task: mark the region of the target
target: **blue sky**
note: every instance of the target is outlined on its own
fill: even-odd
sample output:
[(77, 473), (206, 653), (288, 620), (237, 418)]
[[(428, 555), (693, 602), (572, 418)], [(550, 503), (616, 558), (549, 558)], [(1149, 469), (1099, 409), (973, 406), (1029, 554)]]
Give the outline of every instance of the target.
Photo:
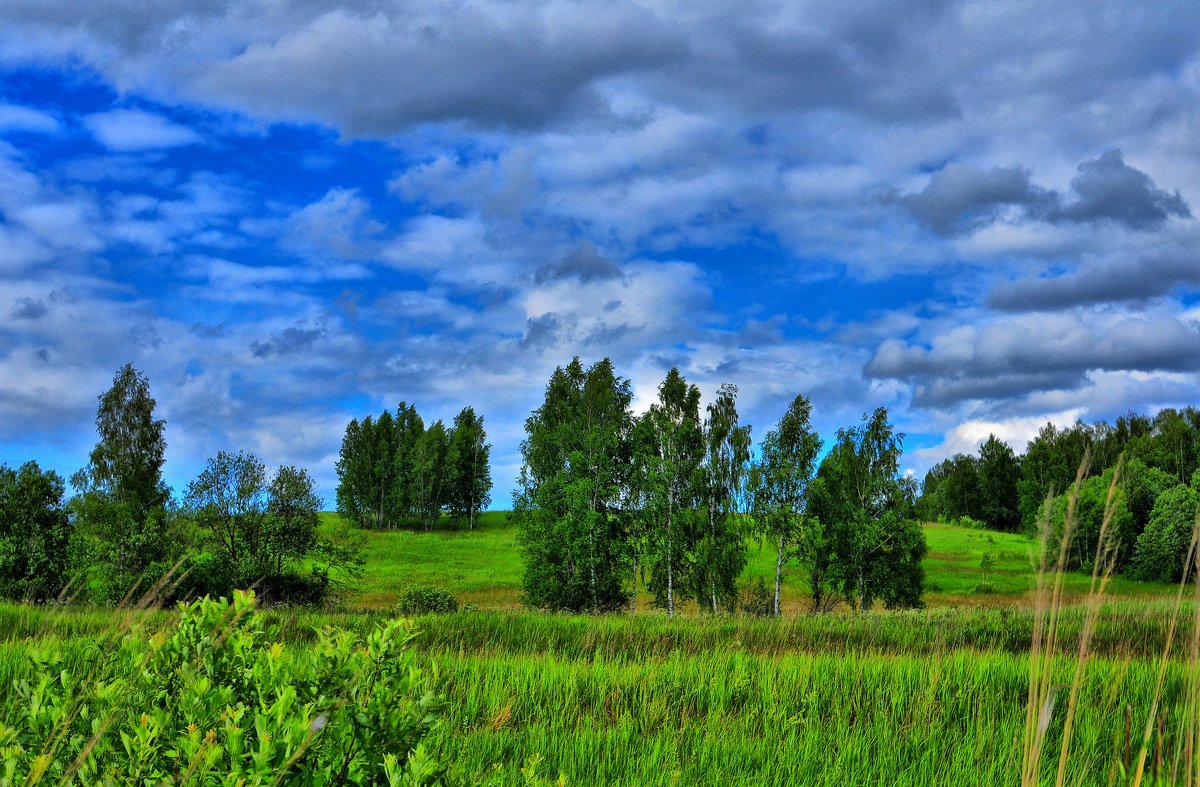
[(305, 0), (150, 4), (18, 0), (0, 5), (0, 463), (36, 460), (67, 475), (82, 466), (93, 443), (96, 398), (126, 361), (147, 373), (168, 429), (168, 481), (179, 491), (218, 450), (252, 450), (269, 463), (307, 466), (331, 500), (337, 451), (346, 421), (408, 400), (430, 421), (471, 405), (484, 416), (494, 447), (495, 506), (508, 507), (524, 422), (556, 364), (611, 356), (645, 408), (672, 364), (711, 396), (723, 381), (739, 385), (742, 416), (761, 438), (797, 392), (809, 394), (825, 435), (883, 404), (908, 436), (905, 467), (916, 472), (995, 433), (1020, 450), (1041, 425), (1198, 403), (1200, 243), (1200, 8), (1193, 3), (845, 2), (631, 2), (600, 0), (315, 3)]

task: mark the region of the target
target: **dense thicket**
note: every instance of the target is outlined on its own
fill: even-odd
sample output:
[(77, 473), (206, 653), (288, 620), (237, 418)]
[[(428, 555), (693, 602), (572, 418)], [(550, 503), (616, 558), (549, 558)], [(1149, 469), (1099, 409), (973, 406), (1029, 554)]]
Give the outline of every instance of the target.
[(339, 480), (336, 496), (338, 511), (362, 528), (387, 529), (418, 521), (427, 529), (433, 529), (443, 511), (450, 513), (454, 522), (464, 521), (473, 529), (478, 512), (490, 503), (491, 478), (489, 464), (490, 450), (482, 420), (470, 406), (461, 410), (448, 430), (440, 419), (427, 427), (413, 405), (401, 401), (394, 415), (385, 409), (379, 416), (351, 420), (346, 429), (336, 467)]
[(863, 426), (840, 431), (838, 446), (823, 466), (821, 514), (815, 514), (812, 480), (821, 443), (810, 423), (811, 403), (798, 395), (764, 443), (760, 460), (752, 461), (750, 427), (739, 422), (734, 385), (723, 385), (701, 415), (701, 392), (673, 368), (658, 387), (658, 398), (641, 417), (632, 414), (630, 381), (616, 375), (608, 358), (585, 370), (577, 357), (551, 375), (542, 405), (527, 418), (522, 470), (513, 505), (525, 558), (525, 598), (534, 606), (575, 611), (615, 609), (629, 600), (635, 609), (639, 587), (646, 587), (656, 604), (673, 617), (682, 598), (694, 599), (700, 609), (714, 612), (736, 608), (738, 578), (746, 562), (746, 537), (757, 534), (779, 544), (774, 613), (780, 613), (779, 588), (784, 562), (798, 556), (814, 580), (814, 610), (828, 610), (841, 599), (862, 610), (878, 599), (892, 606), (919, 606), (923, 583), (920, 561), (925, 549), (923, 533), (912, 517), (913, 486), (897, 474), (902, 435), (894, 433), (882, 408), (864, 419)]
[(1131, 413), (1117, 418), (1114, 424), (1077, 422), (1067, 429), (1046, 424), (1019, 457), (993, 435), (982, 445), (978, 456), (958, 454), (934, 466), (925, 477), (917, 513), (926, 518), (977, 520), (995, 529), (1034, 532), (1046, 511), (1052, 539), (1063, 525), (1069, 492), (1082, 465), (1084, 469), (1079, 491), (1078, 531), (1069, 561), (1077, 567), (1090, 566), (1095, 554), (1105, 503), (1115, 474), (1113, 521), (1109, 528), (1117, 547), (1116, 566), (1143, 578), (1164, 579), (1178, 578), (1197, 514), (1200, 456), (1200, 410), (1190, 407), (1181, 410), (1166, 408), (1152, 417)]

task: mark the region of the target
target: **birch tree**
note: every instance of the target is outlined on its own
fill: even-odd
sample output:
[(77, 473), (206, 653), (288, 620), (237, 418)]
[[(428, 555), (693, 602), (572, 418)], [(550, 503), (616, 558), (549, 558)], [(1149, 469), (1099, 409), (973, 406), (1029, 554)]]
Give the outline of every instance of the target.
[(796, 551), (797, 546), (808, 546), (801, 555), (808, 558), (814, 608), (820, 610), (822, 602), (822, 552), (814, 530), (820, 526), (808, 516), (808, 488), (813, 478), (815, 462), (822, 443), (811, 424), (812, 404), (803, 394), (795, 397), (775, 428), (767, 434), (762, 446), (760, 460), (755, 466), (753, 476), (753, 507), (755, 520), (763, 534), (775, 541), (777, 553), (773, 602), (774, 615), (781, 615), (781, 590), (784, 565), (791, 551)]
[(744, 499), (751, 445), (750, 427), (740, 425), (736, 404), (737, 386), (725, 384), (720, 387), (716, 400), (707, 406), (703, 427), (704, 457), (699, 470), (698, 489), (703, 505), (704, 525), (693, 551), (692, 590), (700, 608), (716, 613), (722, 609), (733, 610), (737, 597), (737, 580), (746, 563), (745, 541), (737, 517)]
[(671, 368), (659, 389), (659, 401), (652, 405), (646, 414), (648, 438), (646, 467), (648, 471), (647, 484), (651, 505), (659, 518), (650, 540), (653, 562), (650, 585), (659, 603), (667, 609), (672, 618), (676, 610), (676, 587), (686, 587), (689, 550), (693, 544), (692, 514), (695, 501), (695, 483), (704, 451), (699, 411), (700, 391), (695, 385), (688, 384), (677, 368)]

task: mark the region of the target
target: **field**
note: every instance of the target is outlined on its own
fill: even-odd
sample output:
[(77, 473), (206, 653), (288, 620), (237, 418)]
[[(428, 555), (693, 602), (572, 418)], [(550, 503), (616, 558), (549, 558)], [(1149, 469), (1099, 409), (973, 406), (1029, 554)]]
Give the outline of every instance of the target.
[[(509, 521), (507, 512), (485, 512), (475, 531), (440, 529), (429, 532), (418, 529), (363, 532), (366, 569), (360, 587), (346, 599), (348, 606), (373, 608), (392, 606), (406, 585), (436, 586), (454, 593), (463, 603), (472, 603), (482, 609), (516, 609), (520, 607), (522, 565), (516, 526)], [(1036, 542), (1028, 537), (930, 522), (925, 528), (929, 551), (926, 561), (926, 603), (932, 607), (969, 605), (1006, 606), (1025, 604), (1035, 579), (1032, 557)], [(806, 576), (793, 564), (786, 570), (782, 602), (788, 614), (802, 614), (808, 607)], [(775, 556), (772, 545), (749, 542), (749, 562), (742, 579), (762, 578), (770, 585), (774, 582)], [(1116, 576), (1109, 591), (1116, 597), (1160, 597), (1173, 591), (1171, 586), (1131, 581)], [(1086, 593), (1089, 577), (1082, 573), (1067, 575), (1067, 597), (1074, 600)], [(988, 579), (992, 587), (988, 593), (978, 589), (985, 577), (979, 561), (987, 550), (997, 557)], [(330, 531), (345, 526), (336, 514), (323, 514), (323, 527)]]
[[(264, 613), (269, 639), (283, 643), (282, 659), (307, 659), (320, 626), (335, 626), (364, 635), (389, 616), (396, 594), (407, 584), (442, 586), (479, 608), (451, 615), (420, 617), (412, 647), (424, 665), (436, 665), (438, 690), (446, 699), (432, 749), (459, 783), (509, 785), (539, 784), (610, 785), (902, 784), (907, 785), (1019, 784), (1021, 780), (1036, 614), (1028, 601), (1033, 579), (1029, 539), (943, 525), (929, 525), (928, 610), (802, 616), (804, 580), (793, 567), (787, 585), (788, 615), (781, 620), (691, 615), (672, 621), (658, 611), (596, 617), (544, 614), (519, 609), (520, 555), (505, 514), (489, 514), (475, 532), (406, 531), (366, 534), (367, 571), (361, 588), (339, 612), (280, 610)], [(1144, 784), (1183, 783), (1199, 720), (1191, 603), (1175, 606), (1171, 587), (1116, 581), (1111, 600), (1100, 609), (1081, 680), (1063, 784), (1133, 784), (1146, 719), (1151, 720)], [(56, 669), (83, 672), (117, 622), (134, 623), (150, 632), (170, 626), (178, 613), (0, 606), (0, 686), (28, 675), (39, 654), (56, 653)], [(1058, 622), (1050, 685), (1058, 709), (1049, 716), (1040, 782), (1053, 784), (1080, 638), (1088, 623), (1084, 606), (1067, 604)], [(752, 545), (747, 577), (773, 575), (773, 559), (769, 549)], [(997, 554), (989, 592), (979, 592), (983, 551)], [(1083, 596), (1088, 577), (1067, 576), (1068, 601)], [(1176, 609), (1182, 614), (1172, 637), (1170, 623)], [(1173, 657), (1160, 661), (1169, 639)], [(323, 526), (340, 527), (330, 515)]]

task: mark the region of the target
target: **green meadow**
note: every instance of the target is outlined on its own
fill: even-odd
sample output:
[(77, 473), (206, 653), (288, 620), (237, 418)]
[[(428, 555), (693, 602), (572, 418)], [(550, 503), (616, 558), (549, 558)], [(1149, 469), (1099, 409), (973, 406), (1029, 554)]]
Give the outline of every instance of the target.
[[(383, 608), (393, 605), (407, 585), (440, 587), (480, 609), (520, 609), (522, 562), (516, 525), (510, 522), (508, 512), (484, 512), (475, 530), (440, 528), (429, 532), (419, 528), (361, 532), (366, 570), (358, 587), (344, 599), (348, 607)], [(1034, 556), (1037, 542), (1031, 537), (938, 523), (924, 525), (929, 551), (925, 562), (927, 606), (1009, 606), (1026, 604), (1035, 580)], [(761, 577), (769, 586), (774, 582), (775, 554), (772, 545), (751, 540), (748, 544), (748, 560), (742, 583)], [(807, 578), (796, 565), (786, 566), (782, 603), (789, 614), (804, 614), (808, 603)], [(1153, 598), (1172, 592), (1173, 586), (1156, 583), (1136, 582), (1117, 575), (1112, 581), (1109, 592), (1116, 597)], [(1073, 572), (1066, 577), (1066, 599), (1079, 599), (1087, 592), (1090, 576)], [(346, 526), (335, 513), (322, 514), (322, 527), (331, 532)], [(994, 566), (986, 574), (979, 564), (987, 551), (995, 556)], [(638, 603), (645, 607), (647, 599), (643, 593)]]
[[(398, 594), (409, 584), (442, 587), (472, 606), (453, 614), (419, 616), (410, 646), (444, 701), (426, 745), (453, 784), (524, 785), (1006, 785), (1021, 784), (1030, 705), (1049, 707), (1037, 773), (1027, 784), (1115, 785), (1188, 784), (1200, 713), (1200, 673), (1194, 655), (1194, 605), (1175, 603), (1174, 587), (1114, 579), (1107, 599), (1090, 618), (1083, 599), (1090, 577), (1067, 574), (1048, 664), (1049, 700), (1030, 701), (1031, 664), (1040, 663), (1036, 632), (1043, 617), (1031, 602), (1033, 541), (1023, 537), (934, 523), (927, 526), (927, 608), (901, 612), (805, 614), (805, 577), (790, 566), (785, 587), (788, 613), (780, 619), (686, 614), (672, 621), (658, 610), (603, 616), (548, 614), (521, 608), (521, 555), (506, 513), (486, 513), (476, 530), (362, 532), (366, 573), (338, 610), (263, 609), (264, 639), (277, 643), (276, 664), (310, 664), (323, 628), (334, 626), (362, 639), (392, 615)], [(88, 675), (121, 633), (152, 638), (178, 621), (178, 611), (0, 605), (0, 685), (16, 687), (52, 662), (54, 675)], [(743, 581), (774, 575), (772, 549), (752, 542)], [(345, 528), (335, 515), (324, 515), (322, 526), (331, 533)], [(1057, 769), (1066, 730), (1071, 740), (1061, 775)], [(1077, 689), (1069, 728), (1064, 713), (1073, 685)], [(986, 576), (979, 563), (986, 552), (996, 557)], [(1083, 637), (1088, 656), (1075, 673)], [(10, 694), (8, 713), (21, 712)]]

